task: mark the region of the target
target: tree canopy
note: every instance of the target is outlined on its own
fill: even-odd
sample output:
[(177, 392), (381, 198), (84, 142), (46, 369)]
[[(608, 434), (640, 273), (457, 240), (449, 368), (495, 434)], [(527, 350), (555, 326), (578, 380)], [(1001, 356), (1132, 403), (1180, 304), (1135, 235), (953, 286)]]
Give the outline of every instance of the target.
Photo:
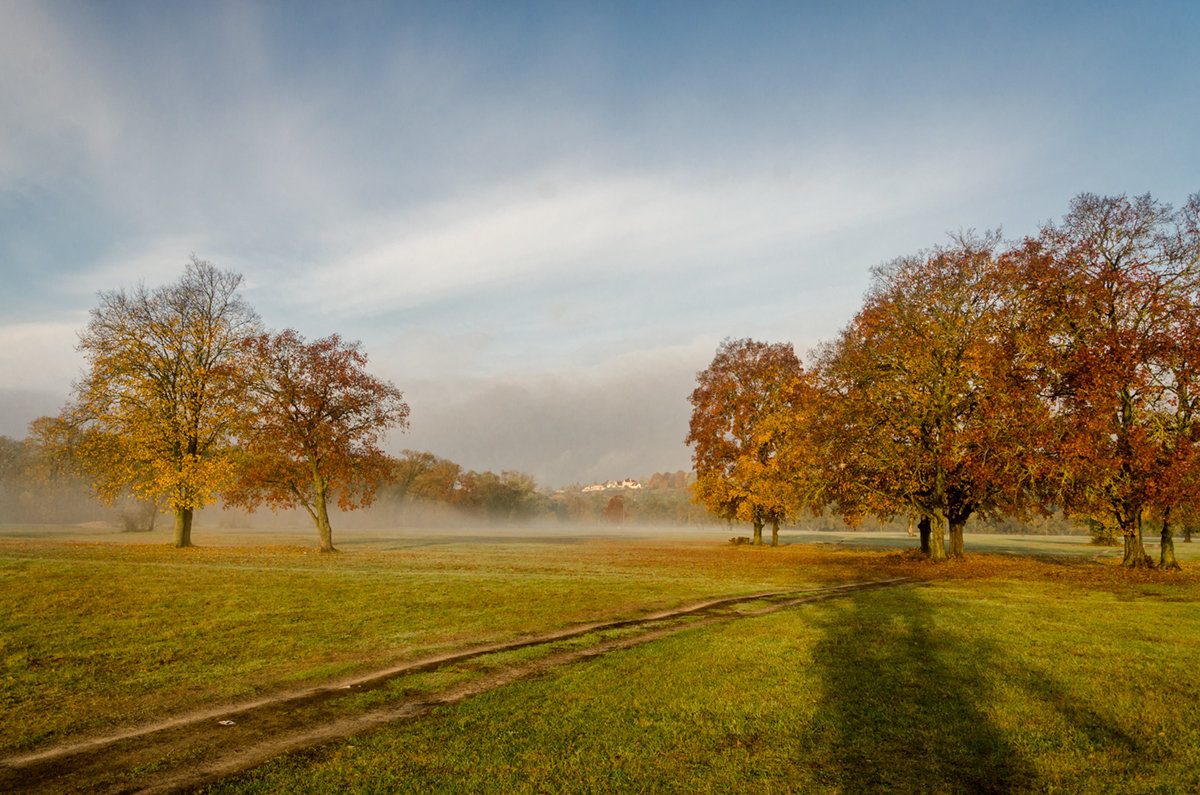
[(969, 516), (1019, 504), (1025, 460), (1032, 446), (1025, 431), (1039, 427), (1040, 403), (1026, 380), (1012, 377), (1007, 347), (1012, 307), (998, 279), (997, 235), (981, 237), (962, 236), (950, 246), (894, 261), (875, 270), (873, 286), (861, 311), (835, 342), (822, 350), (814, 371), (824, 410), (813, 419), (820, 430), (818, 466), (828, 487), (828, 497), (846, 515), (912, 513), (930, 521), (930, 555), (937, 560), (946, 557), (945, 531), (950, 530), (950, 554), (962, 556), (962, 531)]
[(1195, 410), (1200, 374), (1200, 197), (1195, 196), (1179, 211), (1146, 195), (1132, 199), (1084, 194), (1076, 197), (1061, 224), (1046, 226), (1037, 237), (1028, 238), (1012, 258), (1024, 277), (1025, 313), (1056, 425), (1047, 449), (1051, 450), (1048, 497), (1101, 521), (1115, 523), (1125, 540), (1125, 565), (1146, 566), (1141, 524), (1147, 508), (1156, 507), (1164, 516), (1194, 500), (1195, 492), (1184, 487), (1196, 454)]
[(98, 493), (110, 501), (128, 490), (150, 500), (166, 499), (174, 514), (176, 546), (191, 546), (192, 513), (229, 485), (234, 474), (227, 443), (243, 407), (236, 381), (241, 340), (258, 328), (258, 316), (238, 294), (243, 277), (193, 257), (179, 282), (155, 289), (140, 286), (102, 293), (78, 345), (89, 366), (60, 419), (77, 433), (78, 451)]
[(319, 531), (321, 551), (334, 552), (328, 506), (332, 497), (343, 510), (370, 504), (380, 483), (395, 473), (392, 459), (380, 449), (381, 436), (391, 428), (406, 428), (409, 408), (396, 386), (370, 375), (365, 369), (367, 358), (357, 343), (348, 343), (334, 335), (308, 343), (293, 329), (277, 333), (262, 333), (245, 338), (240, 347), (246, 358), (236, 380), (247, 403), (236, 430), (241, 446), (239, 477), (226, 496), (233, 503), (253, 507), (264, 502), (273, 507), (304, 507)]
[(697, 478), (692, 490), (697, 500), (719, 517), (752, 522), (755, 544), (761, 544), (764, 524), (773, 525), (773, 544), (778, 543), (778, 525), (794, 507), (792, 484), (779, 456), (786, 433), (788, 415), (794, 408), (803, 371), (790, 343), (770, 344), (749, 339), (733, 340), (723, 340), (710, 366), (698, 375), (698, 385), (690, 397), (693, 408), (686, 443), (693, 445), (693, 463)]
[(805, 374), (788, 345), (725, 340), (693, 393), (689, 443), (694, 445), (695, 499), (717, 516), (760, 524), (796, 514), (804, 505), (833, 507), (845, 517), (916, 515), (928, 531), (927, 554), (938, 560), (963, 554), (963, 527), (971, 515), (1023, 517), (1063, 509), (1076, 516), (1118, 528), (1125, 541), (1125, 566), (1149, 565), (1142, 543), (1142, 521), (1151, 516), (1162, 523), (1160, 567), (1174, 566), (1170, 522), (1195, 520), (1200, 469), (1200, 426), (1196, 421), (1200, 375), (1200, 195), (1178, 210), (1151, 198), (1081, 194), (1060, 224), (1048, 224), (1036, 235), (1007, 244), (996, 233), (953, 235), (949, 244), (878, 266), (861, 309), (836, 339), (819, 346)]

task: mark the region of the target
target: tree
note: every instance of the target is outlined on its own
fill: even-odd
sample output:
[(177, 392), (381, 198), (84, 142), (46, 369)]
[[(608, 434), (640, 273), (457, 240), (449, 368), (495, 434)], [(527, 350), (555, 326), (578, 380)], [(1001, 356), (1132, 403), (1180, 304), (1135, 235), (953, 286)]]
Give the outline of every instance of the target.
[[(1038, 236), (1027, 240), (1018, 258), (1032, 303), (1026, 320), (1042, 350), (1046, 388), (1053, 400), (1056, 433), (1048, 449), (1050, 495), (1076, 513), (1107, 518), (1117, 525), (1125, 541), (1124, 566), (1137, 567), (1151, 565), (1143, 549), (1142, 528), (1144, 511), (1154, 506), (1164, 518), (1171, 516), (1172, 504), (1188, 496), (1182, 480), (1196, 447), (1194, 413), (1200, 357), (1196, 332), (1200, 327), (1200, 196), (1193, 196), (1180, 212), (1146, 195), (1132, 199), (1083, 194), (1075, 198), (1061, 225), (1047, 225)], [(1164, 523), (1163, 536), (1169, 540), (1169, 525)]]
[(4, 521), (13, 521), (13, 517), (21, 515), (21, 497), (26, 491), (31, 467), (30, 456), (24, 443), (0, 434), (0, 517), (4, 517)]
[(950, 532), (950, 555), (963, 556), (963, 528), (972, 513), (996, 511), (1001, 505), (1019, 510), (1028, 459), (1036, 445), (1028, 433), (1041, 426), (1044, 410), (1027, 378), (1016, 376), (1008, 331), (1011, 296), (1001, 285), (995, 251), (1000, 239), (995, 234), (977, 238), (965, 233), (946, 246), (918, 256), (897, 259), (875, 270), (873, 286), (863, 307), (835, 344), (824, 347), (812, 376), (817, 402), (809, 444), (823, 470), (824, 501), (836, 503), (849, 522), (867, 514), (885, 518), (907, 512), (921, 517), (921, 547), (934, 561), (946, 559), (945, 534)]
[(626, 510), (623, 498), (619, 495), (614, 495), (608, 502), (604, 509), (604, 516), (607, 521), (614, 524), (623, 524), (626, 518)]
[(87, 460), (97, 494), (111, 502), (128, 490), (149, 500), (166, 499), (174, 514), (176, 547), (190, 546), (193, 511), (207, 503), (228, 483), (233, 471), (226, 442), (239, 416), (241, 400), (236, 385), (240, 341), (258, 329), (258, 317), (238, 294), (243, 277), (193, 257), (179, 282), (152, 290), (143, 286), (102, 293), (77, 346), (89, 363), (85, 377), (74, 386), (73, 397), (60, 418), (80, 434), (79, 454)]
[(452, 503), (469, 511), (484, 515), (493, 520), (509, 521), (529, 518), (537, 513), (542, 506), (535, 479), (524, 472), (505, 470), (498, 475), (490, 471), (478, 472), (472, 470), (460, 475), (451, 499)]
[(755, 544), (761, 545), (763, 524), (773, 525), (772, 545), (778, 544), (778, 525), (793, 510), (795, 501), (790, 476), (779, 458), (790, 416), (794, 409), (803, 370), (790, 343), (770, 344), (749, 339), (725, 340), (721, 343), (710, 366), (697, 375), (698, 385), (689, 398), (693, 406), (686, 443), (693, 446), (693, 463), (697, 478), (692, 488), (694, 499), (711, 513), (725, 519), (752, 522)]
[(277, 333), (260, 333), (244, 339), (240, 347), (247, 359), (238, 381), (248, 407), (237, 430), (242, 449), (238, 480), (226, 496), (228, 501), (252, 509), (264, 503), (272, 507), (304, 507), (318, 529), (321, 552), (334, 552), (328, 509), (332, 497), (343, 511), (371, 504), (381, 481), (394, 474), (394, 462), (378, 447), (381, 435), (391, 428), (407, 428), (409, 408), (398, 388), (365, 372), (367, 358), (356, 343), (346, 343), (336, 334), (307, 344), (293, 329)]
[(422, 452), (405, 449), (394, 463), (392, 479), (387, 495), (394, 499), (410, 502), (417, 501), (448, 503), (452, 501), (462, 468), (454, 462), (441, 458), (430, 452)]
[[(61, 416), (36, 418), (30, 425), (25, 445), (30, 457), (29, 477), (44, 501), (52, 503), (56, 509), (63, 508), (74, 496), (89, 490), (107, 495), (106, 503), (119, 507), (121, 519), (129, 531), (152, 531), (163, 507), (164, 495), (139, 493), (129, 484), (149, 481), (153, 474), (147, 462), (134, 460), (126, 454), (120, 438), (95, 427), (79, 428)], [(111, 461), (124, 460), (125, 467), (112, 467)]]

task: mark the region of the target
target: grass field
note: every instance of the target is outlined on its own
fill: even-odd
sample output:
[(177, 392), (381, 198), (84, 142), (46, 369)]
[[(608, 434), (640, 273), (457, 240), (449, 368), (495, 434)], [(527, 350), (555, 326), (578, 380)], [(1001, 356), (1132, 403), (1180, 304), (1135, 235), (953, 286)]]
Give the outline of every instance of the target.
[[(748, 549), (681, 533), (666, 538), (571, 536), (540, 530), (475, 534), (363, 533), (339, 540), (343, 555), (316, 556), (306, 536), (197, 532), (200, 549), (170, 550), (161, 540), (86, 529), (0, 528), (0, 705), (0, 758), (212, 704), (251, 697), (447, 650), (606, 619), (632, 617), (704, 597), (903, 575), (918, 584), (785, 609), (769, 615), (696, 628), (519, 681), (407, 721), (271, 762), (209, 788), (213, 792), (466, 792), (679, 791), (724, 792), (985, 791), (1196, 792), (1200, 787), (1200, 564), (1186, 561), (1183, 574), (1126, 573), (1084, 540), (969, 536), (967, 561), (934, 566), (895, 551), (912, 543), (898, 537), (786, 533), (780, 549)], [(406, 693), (511, 663), (513, 653), (405, 682)], [(1194, 545), (1177, 545), (1181, 560), (1195, 561)]]

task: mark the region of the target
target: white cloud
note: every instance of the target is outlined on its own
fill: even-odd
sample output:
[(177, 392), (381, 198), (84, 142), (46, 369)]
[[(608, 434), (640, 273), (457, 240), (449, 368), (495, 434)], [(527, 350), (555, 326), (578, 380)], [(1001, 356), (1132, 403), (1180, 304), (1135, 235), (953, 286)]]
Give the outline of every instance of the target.
[(290, 299), (301, 305), (317, 295), (323, 308), (341, 312), (381, 312), (504, 287), (525, 287), (547, 275), (593, 276), (684, 272), (752, 276), (754, 267), (790, 260), (795, 268), (797, 254), (850, 229), (874, 230), (961, 194), (967, 184), (1004, 179), (1012, 162), (994, 151), (987, 164), (970, 163), (973, 151), (943, 149), (911, 152), (911, 159), (879, 171), (877, 162), (838, 158), (829, 164), (809, 164), (798, 178), (780, 178), (766, 168), (735, 177), (699, 172), (682, 177), (671, 174), (538, 175), (418, 211), (398, 210), (357, 226), (328, 246), (333, 261), (310, 265), (312, 272), (297, 281)]
[[(270, 15), (293, 13), (242, 4), (199, 10), (142, 10), (129, 16), (145, 28), (117, 28), (114, 16), (94, 8), (0, 1), (0, 192), (48, 196), (37, 235), (72, 237), (63, 208), (87, 211), (94, 231), (68, 253), (85, 252), (38, 288), (83, 312), (102, 290), (175, 280), (191, 252), (247, 276), (247, 295), (273, 327), (295, 326), (308, 336), (363, 336), (375, 372), (396, 382), (413, 401), (413, 434), (399, 443), (426, 446), (475, 468), (523, 468), (550, 482), (637, 475), (680, 466), (691, 382), (725, 334), (794, 341), (798, 352), (849, 319), (871, 264), (934, 243), (953, 227), (1001, 223), (996, 196), (1030, 213), (1026, 181), (1038, 179), (1034, 150), (1061, 128), (1043, 94), (994, 103), (924, 85), (915, 102), (869, 65), (827, 61), (820, 80), (792, 65), (792, 53), (777, 50), (777, 83), (747, 82), (768, 74), (704, 54), (703, 65), (730, 82), (723, 88), (695, 83), (700, 59), (650, 67), (645, 84), (623, 84), (604, 41), (547, 52), (479, 52), (461, 30), (391, 30), (350, 50), (336, 35), (313, 37), (328, 49), (298, 59)], [(74, 335), (87, 318), (73, 322), (0, 326), (0, 372), (24, 386), (63, 390), (79, 368)]]

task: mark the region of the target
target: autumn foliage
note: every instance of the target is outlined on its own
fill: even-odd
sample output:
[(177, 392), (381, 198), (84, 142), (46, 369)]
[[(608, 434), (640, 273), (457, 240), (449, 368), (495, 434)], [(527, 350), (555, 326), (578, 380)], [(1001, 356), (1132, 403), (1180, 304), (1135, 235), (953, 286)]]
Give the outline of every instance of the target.
[(1133, 199), (1077, 196), (1061, 225), (1048, 225), (1038, 237), (1029, 239), (1010, 257), (1023, 277), (1025, 319), (1044, 363), (1044, 387), (1056, 424), (1047, 446), (1052, 458), (1048, 496), (1075, 511), (1115, 526), (1125, 540), (1125, 565), (1137, 568), (1148, 564), (1142, 542), (1142, 526), (1148, 510), (1156, 511), (1164, 524), (1161, 566), (1175, 565), (1168, 526), (1170, 515), (1193, 511), (1197, 440), (1195, 416), (1200, 370), (1200, 197), (1195, 197), (1179, 212), (1147, 196)]
[(837, 338), (816, 350), (805, 373), (792, 364), (790, 388), (775, 374), (787, 368), (763, 365), (767, 352), (792, 348), (747, 340), (723, 343), (711, 367), (699, 374), (688, 442), (694, 446), (698, 500), (718, 516), (756, 523), (809, 508), (833, 510), (848, 518), (918, 516), (927, 535), (923, 548), (933, 560), (963, 555), (963, 527), (971, 515), (1020, 517), (1057, 510), (1115, 527), (1125, 540), (1125, 566), (1150, 565), (1142, 546), (1142, 524), (1152, 517), (1161, 527), (1161, 567), (1175, 567), (1170, 522), (1196, 520), (1200, 479), (1200, 431), (1196, 421), (1200, 366), (1200, 199), (1196, 195), (1179, 211), (1148, 197), (1101, 197), (1077, 196), (1064, 219), (1019, 242), (1005, 243), (998, 234), (953, 236), (949, 244), (877, 267), (863, 306)]
[(296, 331), (250, 335), (239, 344), (246, 361), (237, 374), (240, 391), (247, 400), (235, 431), (240, 444), (238, 481), (225, 493), (230, 502), (252, 508), (263, 503), (273, 507), (303, 507), (319, 531), (321, 551), (334, 552), (328, 507), (332, 499), (344, 510), (370, 505), (379, 484), (392, 473), (392, 460), (380, 448), (381, 435), (390, 428), (406, 428), (409, 409), (397, 387), (371, 376), (365, 369), (367, 359), (356, 343), (346, 343), (336, 335), (307, 343)]
[(996, 236), (977, 239), (965, 236), (948, 246), (914, 257), (899, 259), (875, 270), (874, 286), (862, 309), (836, 341), (823, 349), (814, 374), (814, 386), (822, 398), (822, 410), (811, 421), (827, 499), (845, 516), (911, 514), (929, 521), (928, 553), (934, 560), (946, 558), (945, 533), (950, 533), (949, 555), (963, 556), (963, 528), (971, 515), (1021, 509), (1027, 458), (1036, 443), (1030, 433), (1043, 426), (1043, 410), (1032, 383), (1014, 373), (1009, 343), (1012, 337), (1011, 297), (1001, 288)]
[(698, 477), (692, 491), (697, 501), (721, 518), (752, 522), (755, 544), (761, 544), (764, 524), (773, 525), (773, 545), (778, 541), (778, 524), (794, 509), (792, 482), (780, 456), (785, 443), (788, 420), (795, 408), (803, 370), (790, 344), (769, 344), (746, 339), (723, 341), (710, 367), (698, 375), (699, 384), (690, 399), (693, 406), (687, 442), (694, 447), (693, 463)]
[(175, 546), (190, 546), (193, 511), (222, 497), (239, 505), (301, 506), (308, 510), (320, 532), (322, 549), (332, 550), (327, 504), (331, 498), (343, 509), (369, 504), (380, 481), (391, 475), (391, 460), (377, 444), (387, 429), (406, 427), (408, 408), (396, 387), (369, 376), (359, 346), (334, 336), (308, 344), (295, 332), (262, 333), (258, 316), (239, 294), (242, 276), (193, 257), (179, 281), (153, 290), (144, 286), (102, 293), (78, 345), (89, 367), (60, 416), (37, 419), (31, 426), (31, 442), (47, 464), (86, 478), (98, 495), (110, 502), (133, 495), (155, 512), (165, 503), (175, 516)]
[(258, 317), (237, 293), (243, 278), (193, 257), (179, 282), (156, 289), (138, 288), (103, 293), (78, 346), (89, 364), (85, 377), (74, 386), (74, 398), (57, 422), (34, 427), (47, 445), (75, 444), (83, 470), (102, 497), (112, 500), (129, 491), (150, 500), (165, 499), (175, 517), (175, 545), (190, 546), (193, 510), (210, 502), (233, 481), (234, 471), (226, 448), (243, 406), (237, 383), (241, 340), (257, 329)]

